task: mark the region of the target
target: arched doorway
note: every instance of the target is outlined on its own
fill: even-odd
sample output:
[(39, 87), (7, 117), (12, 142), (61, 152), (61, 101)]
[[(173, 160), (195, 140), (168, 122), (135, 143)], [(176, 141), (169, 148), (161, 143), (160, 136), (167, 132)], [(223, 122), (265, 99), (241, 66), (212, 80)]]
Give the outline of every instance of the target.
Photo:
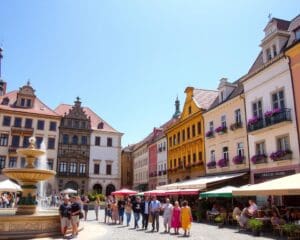
[(113, 184), (109, 184), (108, 186), (107, 184), (106, 191), (106, 196), (110, 195), (111, 193), (112, 192), (116, 190), (114, 185)]
[(102, 194), (102, 188), (101, 184), (95, 184), (93, 187), (94, 192), (99, 193), (97, 194)]
[(64, 189), (70, 188), (74, 190), (78, 191), (79, 187), (77, 183), (74, 181), (70, 181), (66, 183)]

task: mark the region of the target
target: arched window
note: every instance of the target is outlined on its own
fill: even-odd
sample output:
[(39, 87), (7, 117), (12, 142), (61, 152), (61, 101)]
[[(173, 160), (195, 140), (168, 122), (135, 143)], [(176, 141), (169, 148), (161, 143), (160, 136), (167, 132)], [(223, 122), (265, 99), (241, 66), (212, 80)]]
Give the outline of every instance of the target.
[(98, 194), (102, 194), (102, 188), (101, 184), (96, 184), (93, 186), (93, 190)]
[(108, 186), (107, 184), (106, 191), (106, 196), (111, 195), (111, 193), (115, 191), (115, 186), (113, 184), (109, 184)]
[(98, 125), (98, 129), (103, 129), (104, 125), (103, 121), (102, 123), (101, 121)]
[(78, 136), (76, 135), (75, 134), (72, 138), (72, 144), (78, 144)]

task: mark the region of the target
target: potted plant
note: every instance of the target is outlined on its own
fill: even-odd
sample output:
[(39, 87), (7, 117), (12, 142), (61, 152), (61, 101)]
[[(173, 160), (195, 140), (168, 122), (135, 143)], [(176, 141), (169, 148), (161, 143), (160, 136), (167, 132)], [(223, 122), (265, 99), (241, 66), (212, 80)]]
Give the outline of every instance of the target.
[(273, 152), (270, 154), (270, 158), (274, 161), (284, 160), (286, 159), (290, 159), (291, 157), (292, 151), (287, 149), (288, 150), (279, 150), (275, 152)]
[(216, 222), (219, 228), (222, 228), (224, 225), (224, 221), (223, 217), (219, 215), (220, 216), (215, 217), (214, 221)]
[(260, 163), (265, 162), (265, 161), (267, 157), (267, 155), (265, 154), (259, 154), (255, 155), (251, 157), (251, 161), (253, 164), (257, 164)]
[(244, 163), (245, 157), (246, 156), (238, 155), (236, 156), (232, 159), (233, 163), (237, 165), (240, 164)]
[(208, 130), (210, 131), (206, 132), (206, 134), (205, 134), (207, 138), (210, 138), (214, 136), (213, 131), (212, 130)]
[(227, 127), (225, 126), (220, 126), (214, 130), (216, 131), (214, 132), (221, 134), (228, 132), (227, 131)]
[(228, 160), (224, 158), (219, 160), (218, 159), (217, 165), (218, 163), (218, 166), (222, 168), (228, 166)]
[(263, 222), (260, 220), (253, 218), (249, 220), (248, 223), (249, 226), (252, 231), (254, 236), (259, 236), (262, 228), (263, 226)]
[(295, 235), (296, 231), (300, 228), (295, 224), (291, 223), (286, 223), (288, 224), (284, 224), (283, 226), (283, 230), (287, 235), (289, 240), (290, 239), (298, 239)]
[(207, 167), (210, 169), (211, 168), (215, 168), (216, 166), (216, 161), (209, 161), (211, 162), (207, 163)]

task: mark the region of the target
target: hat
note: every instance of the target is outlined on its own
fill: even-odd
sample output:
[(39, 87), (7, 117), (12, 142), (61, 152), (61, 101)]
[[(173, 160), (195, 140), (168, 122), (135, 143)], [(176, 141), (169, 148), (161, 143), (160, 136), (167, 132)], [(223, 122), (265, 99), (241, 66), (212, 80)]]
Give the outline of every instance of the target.
[(65, 195), (63, 199), (65, 200), (69, 200), (70, 199), (68, 195)]

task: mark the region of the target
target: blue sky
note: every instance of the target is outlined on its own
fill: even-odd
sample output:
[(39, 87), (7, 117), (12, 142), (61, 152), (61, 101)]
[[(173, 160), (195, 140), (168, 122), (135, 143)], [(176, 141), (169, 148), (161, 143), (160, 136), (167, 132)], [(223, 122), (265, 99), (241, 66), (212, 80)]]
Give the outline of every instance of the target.
[(63, 0), (33, 1), (1, 0), (0, 33), (0, 43), (4, 49), (4, 57), (2, 67), (2, 78), (8, 82), (8, 90), (15, 90), (30, 80), (39, 98), (53, 109), (60, 103), (72, 103), (78, 95), (84, 104), (91, 108), (115, 128), (125, 134), (122, 141), (123, 146), (139, 141), (151, 131), (154, 126), (158, 126), (169, 120), (174, 111), (174, 102), (177, 94), (183, 107), (185, 96), (184, 91), (187, 86), (215, 90), (221, 77), (226, 77), (232, 82), (246, 73), (259, 52), (259, 45), (263, 35), (263, 29), (267, 23), (269, 12), (274, 17), (290, 20), (300, 13), (300, 5), (298, 0), (282, 1), (278, 0), (270, 1), (253, 0), (245, 1), (212, 0), (208, 1), (192, 0), (127, 0), (69, 1)]

